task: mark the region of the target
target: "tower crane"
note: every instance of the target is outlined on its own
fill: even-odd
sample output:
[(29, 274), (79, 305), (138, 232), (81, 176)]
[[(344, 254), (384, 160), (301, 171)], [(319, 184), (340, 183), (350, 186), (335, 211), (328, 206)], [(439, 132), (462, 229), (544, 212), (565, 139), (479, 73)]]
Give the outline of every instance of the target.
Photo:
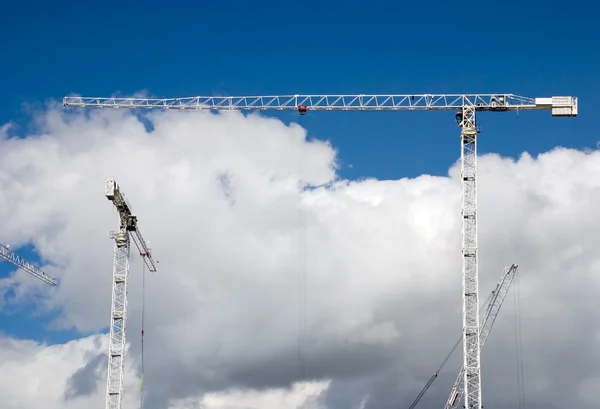
[(130, 240), (134, 242), (148, 269), (152, 272), (156, 272), (156, 264), (148, 247), (138, 227), (137, 217), (133, 215), (131, 206), (114, 179), (107, 179), (105, 187), (105, 196), (113, 203), (119, 214), (120, 225), (118, 231), (112, 237), (115, 241), (114, 254), (111, 316), (106, 401), (106, 409), (121, 409), (123, 386), (126, 334), (127, 308), (127, 299), (129, 268)]
[(575, 117), (578, 112), (578, 101), (576, 97), (560, 96), (533, 98), (509, 94), (469, 94), (343, 95), (295, 95), (279, 96), (241, 96), (219, 97), (203, 96), (161, 99), (157, 98), (109, 98), (69, 96), (63, 99), (64, 107), (90, 108), (164, 109), (169, 110), (236, 110), (241, 111), (296, 110), (303, 116), (308, 110), (323, 111), (357, 110), (370, 111), (449, 110), (455, 111), (456, 124), (461, 128), (462, 239), (462, 267), (463, 349), (465, 409), (481, 409), (480, 324), (478, 286), (477, 204), (476, 178), (477, 174), (477, 139), (476, 112), (501, 112), (531, 110), (549, 110), (554, 117)]
[[(518, 267), (515, 263), (509, 267), (505, 267), (496, 286), (482, 306), (480, 312), (485, 308), (486, 313), (481, 323), (480, 343), (482, 350), (490, 333), (502, 305), (505, 299)], [(464, 366), (462, 366), (455, 383), (451, 391), (450, 396), (446, 404), (445, 409), (455, 409), (463, 397), (464, 389), (463, 376), (464, 378)], [(449, 353), (444, 359), (439, 367), (431, 377), (408, 409), (414, 409), (418, 403), (433, 383), (461, 341), (462, 337), (459, 338)]]
[(38, 267), (32, 264), (14, 252), (9, 248), (9, 247), (0, 244), (0, 257), (5, 260), (11, 263), (22, 270), (44, 282), (49, 285), (53, 286), (57, 286), (57, 280), (44, 272)]

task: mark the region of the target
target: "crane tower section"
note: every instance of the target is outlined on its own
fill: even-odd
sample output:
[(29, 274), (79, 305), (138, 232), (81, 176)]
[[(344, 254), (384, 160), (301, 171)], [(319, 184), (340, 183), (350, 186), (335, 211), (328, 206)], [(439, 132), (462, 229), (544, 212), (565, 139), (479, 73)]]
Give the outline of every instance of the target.
[(462, 262), (463, 290), (462, 294), (463, 304), (463, 329), (464, 381), (467, 393), (465, 397), (465, 408), (481, 409), (481, 389), (480, 346), (478, 266), (477, 225), (477, 150), (476, 142), (477, 134), (475, 119), (475, 109), (471, 107), (464, 107), (458, 116), (461, 133), (461, 165), (462, 201)]
[(115, 242), (114, 255), (110, 332), (107, 383), (106, 409), (121, 409), (123, 386), (124, 366), (126, 342), (127, 303), (127, 298), (129, 269), (130, 241), (133, 240), (149, 270), (155, 273), (156, 269), (155, 262), (142, 236), (137, 224), (137, 218), (132, 214), (131, 205), (121, 192), (119, 187), (113, 179), (107, 179), (105, 187), (105, 194), (108, 200), (112, 201), (119, 214), (120, 226), (114, 237)]

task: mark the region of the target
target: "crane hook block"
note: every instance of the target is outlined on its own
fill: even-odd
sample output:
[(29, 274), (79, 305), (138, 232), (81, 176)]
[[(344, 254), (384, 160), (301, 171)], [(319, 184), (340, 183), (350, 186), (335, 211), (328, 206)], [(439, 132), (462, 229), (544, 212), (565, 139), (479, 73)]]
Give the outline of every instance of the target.
[(298, 111), (301, 115), (305, 115), (307, 111), (307, 109), (308, 109), (306, 105), (298, 105)]

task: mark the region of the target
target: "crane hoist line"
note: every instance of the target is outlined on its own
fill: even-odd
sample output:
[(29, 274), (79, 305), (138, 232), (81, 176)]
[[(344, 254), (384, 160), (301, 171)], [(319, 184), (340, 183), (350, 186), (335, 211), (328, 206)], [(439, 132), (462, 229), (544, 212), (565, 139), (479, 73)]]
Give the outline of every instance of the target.
[(79, 96), (68, 96), (63, 99), (63, 106), (75, 108), (109, 108), (183, 110), (236, 110), (240, 111), (295, 110), (302, 116), (309, 111), (411, 111), (450, 110), (455, 111), (455, 122), (460, 127), (462, 208), (461, 216), (462, 230), (462, 301), (464, 406), (468, 409), (482, 409), (481, 398), (480, 334), (477, 223), (477, 136), (479, 132), (476, 122), (476, 112), (499, 112), (541, 110), (550, 111), (553, 117), (575, 117), (578, 113), (578, 99), (572, 96), (526, 97), (508, 93), (490, 94), (400, 94), (306, 95), (237, 96), (201, 96), (178, 98), (85, 97)]

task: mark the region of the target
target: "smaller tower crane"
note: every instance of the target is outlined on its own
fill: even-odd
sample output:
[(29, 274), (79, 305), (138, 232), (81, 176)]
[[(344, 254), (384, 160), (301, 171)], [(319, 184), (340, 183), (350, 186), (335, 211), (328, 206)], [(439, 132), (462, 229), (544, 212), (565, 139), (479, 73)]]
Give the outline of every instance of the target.
[(6, 246), (0, 244), (0, 257), (5, 260), (11, 263), (22, 270), (31, 275), (35, 277), (49, 285), (53, 286), (57, 286), (57, 280), (44, 272), (38, 267), (32, 264), (11, 250)]
[(134, 242), (145, 264), (151, 272), (156, 272), (156, 264), (148, 247), (138, 227), (137, 217), (133, 215), (131, 205), (120, 190), (114, 179), (107, 179), (105, 187), (105, 194), (108, 200), (112, 201), (119, 214), (120, 223), (119, 230), (111, 237), (115, 240), (114, 255), (112, 299), (109, 349), (106, 404), (106, 409), (121, 409), (123, 387), (124, 365), (126, 341), (127, 298), (129, 267), (130, 239)]

